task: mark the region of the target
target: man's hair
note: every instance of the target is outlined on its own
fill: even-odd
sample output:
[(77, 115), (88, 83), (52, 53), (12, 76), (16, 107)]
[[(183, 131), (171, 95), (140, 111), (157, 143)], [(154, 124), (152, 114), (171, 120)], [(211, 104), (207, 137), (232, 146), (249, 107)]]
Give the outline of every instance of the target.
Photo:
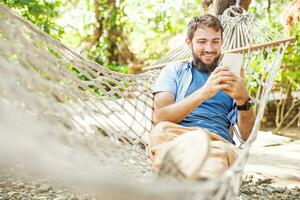
[(221, 38), (223, 35), (223, 30), (224, 30), (222, 25), (218, 18), (214, 16), (209, 14), (205, 14), (205, 15), (197, 17), (195, 17), (189, 22), (187, 30), (187, 38), (190, 40), (192, 40), (194, 36), (194, 34), (197, 29), (197, 28), (201, 28), (201, 26), (205, 26), (213, 29), (218, 32), (220, 31), (221, 33)]

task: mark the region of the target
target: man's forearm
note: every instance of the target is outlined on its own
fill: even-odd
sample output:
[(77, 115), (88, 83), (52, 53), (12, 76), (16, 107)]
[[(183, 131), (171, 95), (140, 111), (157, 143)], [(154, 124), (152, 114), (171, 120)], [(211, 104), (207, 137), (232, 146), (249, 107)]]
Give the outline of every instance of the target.
[(246, 141), (250, 135), (254, 124), (255, 119), (255, 115), (253, 110), (251, 107), (249, 110), (243, 111), (241, 110), (239, 111), (238, 124), (240, 130), (241, 136), (244, 141)]
[(201, 88), (192, 94), (182, 100), (183, 101), (177, 102), (172, 104), (156, 110), (154, 113), (153, 118), (154, 123), (156, 124), (162, 121), (168, 121), (172, 122), (177, 123), (181, 121), (192, 111), (209, 97), (205, 93), (205, 91)]

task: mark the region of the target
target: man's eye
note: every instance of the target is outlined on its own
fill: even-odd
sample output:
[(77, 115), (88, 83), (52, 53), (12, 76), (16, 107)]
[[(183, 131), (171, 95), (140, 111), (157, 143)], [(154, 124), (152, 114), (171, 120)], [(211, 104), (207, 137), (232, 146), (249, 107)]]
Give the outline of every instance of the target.
[(204, 41), (197, 41), (197, 43), (204, 44), (206, 42)]

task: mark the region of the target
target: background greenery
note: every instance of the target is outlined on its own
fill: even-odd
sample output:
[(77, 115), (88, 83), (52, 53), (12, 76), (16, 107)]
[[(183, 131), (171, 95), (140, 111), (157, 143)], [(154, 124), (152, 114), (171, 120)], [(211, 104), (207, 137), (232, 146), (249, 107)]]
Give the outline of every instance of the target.
[[(75, 51), (86, 57), (95, 61), (104, 66), (116, 71), (127, 73), (128, 69), (128, 65), (135, 64), (146, 65), (160, 58), (165, 54), (172, 43), (170, 41), (175, 36), (180, 37), (185, 30), (187, 22), (194, 16), (203, 13), (199, 0), (154, 0), (150, 1), (128, 0), (0, 0), (0, 2), (5, 4), (10, 7), (18, 13), (29, 20), (42, 30), (70, 47)], [(294, 99), (291, 95), (293, 91), (299, 91), (300, 87), (300, 44), (299, 42), (294, 46), (289, 46), (283, 60), (282, 66), (276, 80), (275, 88), (287, 94), (287, 98)], [(293, 0), (279, 0), (275, 1), (252, 0), (249, 10), (258, 18), (279, 31), (283, 31), (282, 15), (289, 10), (289, 4)], [(293, 36), (298, 35), (298, 40), (300, 33), (300, 22), (294, 25), (291, 30), (285, 34)]]

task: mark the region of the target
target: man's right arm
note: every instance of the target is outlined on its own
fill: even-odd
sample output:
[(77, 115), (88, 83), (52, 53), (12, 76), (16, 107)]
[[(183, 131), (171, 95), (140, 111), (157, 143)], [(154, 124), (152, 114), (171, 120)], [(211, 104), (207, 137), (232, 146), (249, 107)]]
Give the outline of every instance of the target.
[(182, 101), (174, 103), (175, 99), (175, 97), (173, 93), (169, 92), (159, 92), (154, 95), (154, 107), (153, 120), (154, 124), (156, 124), (162, 121), (168, 121), (172, 122), (177, 123), (183, 120), (187, 115), (204, 101), (208, 98), (204, 93), (204, 89), (201, 88), (192, 94), (182, 100)]

